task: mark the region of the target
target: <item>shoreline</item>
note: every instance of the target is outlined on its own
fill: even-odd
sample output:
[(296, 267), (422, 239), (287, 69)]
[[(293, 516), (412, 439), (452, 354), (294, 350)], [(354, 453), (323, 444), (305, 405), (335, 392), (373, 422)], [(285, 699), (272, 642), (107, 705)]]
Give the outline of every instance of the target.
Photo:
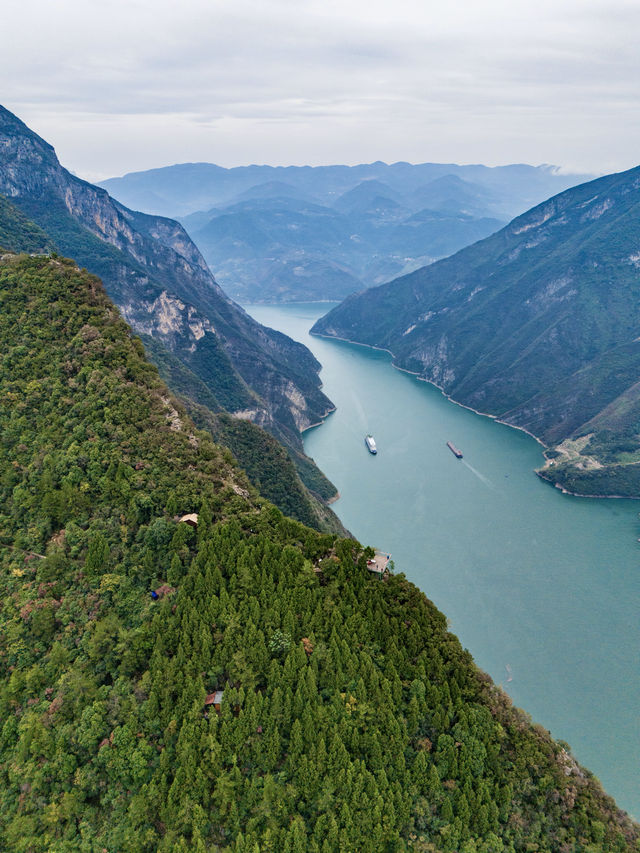
[[(419, 381), (425, 382), (438, 390), (448, 401), (477, 415), (488, 418), (496, 422), (525, 433), (536, 441), (542, 448), (543, 457), (548, 461), (545, 452), (550, 449), (542, 440), (525, 428), (502, 420), (498, 416), (483, 412), (456, 400), (452, 397), (437, 383), (421, 376), (417, 373), (402, 367), (394, 363), (395, 356), (392, 351), (386, 348), (355, 341), (335, 335), (330, 335), (309, 331), (313, 336), (330, 340), (339, 340), (357, 346), (364, 347), (381, 352), (385, 352), (391, 356), (391, 367), (414, 377)], [(542, 475), (542, 469), (534, 468), (532, 472), (542, 480), (558, 489), (562, 494), (578, 498), (636, 500), (640, 500), (640, 496), (605, 495), (583, 494), (570, 491), (558, 483)]]
[(320, 421), (312, 424), (299, 430), (300, 434), (303, 435), (307, 431), (322, 425), (325, 421), (328, 416), (332, 414), (338, 409), (334, 406), (323, 414)]
[(553, 486), (563, 494), (579, 498), (609, 499), (632, 500), (640, 500), (640, 496), (607, 495), (593, 494), (586, 495), (581, 493), (572, 492), (564, 487), (559, 483), (552, 480), (546, 477), (542, 474), (542, 469), (534, 469), (534, 473), (542, 480)]

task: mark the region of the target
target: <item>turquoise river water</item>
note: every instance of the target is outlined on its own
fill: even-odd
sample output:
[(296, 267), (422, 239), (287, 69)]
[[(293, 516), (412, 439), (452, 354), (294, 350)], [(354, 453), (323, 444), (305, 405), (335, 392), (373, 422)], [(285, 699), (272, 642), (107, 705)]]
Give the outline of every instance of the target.
[[(621, 807), (640, 819), (640, 694), (638, 605), (640, 601), (640, 501), (573, 498), (562, 494), (532, 473), (543, 462), (540, 445), (528, 435), (451, 403), (435, 388), (391, 367), (390, 355), (360, 346), (309, 336), (309, 329), (331, 304), (247, 305), (250, 315), (306, 344), (322, 364), (323, 389), (338, 408), (321, 426), (305, 432), (305, 450), (336, 485), (342, 495), (332, 508), (356, 538), (390, 553), (396, 568), (422, 589), (449, 618), (451, 628), (478, 663), (533, 719), (571, 745), (574, 756), (594, 773)], [(373, 457), (365, 448), (364, 435), (372, 432), (380, 451)], [(445, 445), (449, 439), (465, 453), (458, 461)]]

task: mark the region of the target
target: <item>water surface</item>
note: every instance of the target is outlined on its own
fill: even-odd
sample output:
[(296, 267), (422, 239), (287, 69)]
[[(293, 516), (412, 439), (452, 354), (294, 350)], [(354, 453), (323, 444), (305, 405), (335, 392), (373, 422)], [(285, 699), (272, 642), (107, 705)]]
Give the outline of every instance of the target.
[[(640, 818), (640, 740), (637, 721), (640, 704), (638, 604), (640, 600), (640, 501), (571, 498), (538, 479), (532, 471), (543, 462), (539, 444), (527, 435), (449, 402), (438, 390), (392, 367), (387, 353), (307, 335), (314, 321), (332, 307), (326, 303), (247, 307), (257, 320), (305, 343), (322, 364), (323, 389), (338, 408), (322, 425), (305, 433), (305, 450), (338, 487), (342, 497), (332, 506), (344, 524), (361, 541), (391, 553), (397, 569), (419, 586), (449, 618), (451, 627), (481, 666), (538, 722), (571, 745), (573, 754), (599, 778), (621, 807)], [(380, 451), (374, 458), (363, 445), (366, 432), (373, 433)], [(458, 461), (445, 445), (449, 439), (465, 453)]]

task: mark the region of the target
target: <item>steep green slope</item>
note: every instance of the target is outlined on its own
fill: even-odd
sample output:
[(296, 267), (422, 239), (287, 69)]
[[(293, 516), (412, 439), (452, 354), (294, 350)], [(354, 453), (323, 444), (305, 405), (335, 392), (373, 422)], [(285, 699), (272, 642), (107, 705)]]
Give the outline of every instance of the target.
[[(331, 532), (343, 535), (349, 535), (338, 518), (325, 503), (331, 496), (328, 492), (331, 487), (329, 480), (324, 494), (306, 487), (300, 478), (294, 463), (284, 447), (268, 433), (247, 420), (233, 418), (226, 412), (212, 414), (210, 410), (194, 405), (189, 401), (184, 401), (188, 411), (197, 425), (208, 430), (216, 441), (232, 451), (234, 458), (261, 495), (276, 505), (284, 514), (324, 532)], [(318, 484), (320, 490), (326, 485), (321, 478)]]
[(48, 252), (54, 248), (53, 243), (48, 235), (34, 223), (28, 219), (22, 211), (14, 205), (4, 196), (0, 194), (0, 249), (16, 252), (27, 252), (31, 253)]
[(274, 426), (273, 431), (281, 438), (281, 442), (249, 420), (231, 417), (219, 403), (205, 383), (152, 337), (143, 334), (142, 339), (149, 356), (158, 368), (161, 376), (179, 397), (198, 425), (209, 430), (218, 442), (230, 448), (239, 464), (262, 495), (274, 503), (287, 515), (325, 531), (345, 533), (344, 527), (327, 505), (335, 495), (335, 487), (308, 457), (289, 445), (286, 435), (280, 435), (280, 430)]
[(637, 383), (640, 348), (638, 329), (640, 293), (640, 167), (568, 190), (521, 216), (497, 234), (431, 266), (383, 286), (351, 297), (315, 325), (314, 331), (389, 349), (398, 365), (442, 387), (453, 399), (530, 431), (555, 450), (543, 476), (580, 493), (640, 495), (640, 387)]
[[(261, 500), (233, 466), (230, 455), (194, 426), (171, 395), (94, 277), (57, 258), (5, 258), (0, 264), (0, 431), (0, 720), (0, 848), (9, 851), (290, 851), (348, 851), (631, 851), (639, 832), (561, 746), (512, 707), (447, 630), (445, 617), (400, 575), (380, 582), (369, 577), (360, 545), (304, 528)], [(215, 689), (224, 689), (219, 712), (204, 702)], [(197, 530), (176, 520), (186, 512), (199, 512)]]
[[(209, 431), (216, 441), (230, 449), (239, 465), (259, 492), (288, 516), (323, 531), (345, 534), (346, 530), (326, 504), (334, 495), (335, 487), (304, 454), (288, 450), (269, 433), (247, 420), (230, 416), (212, 395), (208, 386), (150, 336), (142, 336), (146, 351), (158, 368), (160, 375), (179, 398), (198, 426)], [(301, 478), (298, 469), (302, 470), (307, 486)]]
[[(257, 323), (223, 293), (185, 230), (175, 221), (132, 211), (114, 201), (105, 191), (75, 177), (60, 165), (53, 148), (10, 112), (0, 106), (0, 191), (52, 238), (59, 250), (102, 278), (109, 294), (138, 333), (152, 336), (210, 389), (211, 394), (230, 412), (241, 412), (285, 442), (296, 459), (304, 453), (299, 431), (320, 421), (333, 407), (322, 391), (318, 375), (320, 365), (306, 347)], [(315, 466), (306, 457), (300, 474)]]
[[(162, 377), (196, 419), (200, 427), (208, 429), (218, 442), (230, 448), (241, 467), (245, 469), (251, 483), (286, 514), (318, 529), (345, 534), (345, 529), (326, 504), (335, 493), (335, 487), (304, 454), (292, 448), (288, 453), (275, 438), (250, 422), (237, 420), (227, 415), (207, 384), (155, 338), (143, 334), (146, 351), (157, 366)], [(54, 247), (50, 237), (5, 198), (0, 195), (0, 237), (12, 251), (29, 253), (46, 251)], [(226, 407), (236, 408), (232, 399), (238, 388), (237, 375), (223, 353), (222, 360), (217, 363), (220, 376), (215, 384)], [(310, 492), (303, 484), (291, 457), (292, 454), (314, 491)], [(50, 226), (57, 231), (60, 225), (54, 215), (50, 215)], [(243, 383), (239, 392), (248, 396), (248, 403), (253, 401)], [(110, 250), (106, 245), (89, 235), (99, 248)], [(209, 372), (217, 362), (212, 358), (208, 367)], [(287, 444), (286, 433), (281, 439)], [(70, 234), (68, 226), (64, 233)]]

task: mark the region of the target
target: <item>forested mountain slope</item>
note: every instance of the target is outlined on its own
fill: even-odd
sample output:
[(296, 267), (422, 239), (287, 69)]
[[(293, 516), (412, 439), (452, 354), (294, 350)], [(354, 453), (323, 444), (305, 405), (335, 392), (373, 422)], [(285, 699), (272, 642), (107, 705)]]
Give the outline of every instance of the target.
[(638, 335), (640, 290), (640, 167), (572, 188), (517, 218), (500, 232), (431, 266), (367, 292), (352, 296), (316, 324), (313, 331), (389, 349), (398, 365), (438, 385), (455, 400), (531, 432), (552, 449), (543, 475), (572, 491), (587, 494), (640, 495), (640, 339)]
[[(195, 245), (176, 221), (132, 211), (114, 201), (104, 190), (76, 178), (61, 166), (52, 147), (30, 130), (13, 114), (0, 106), (0, 191), (47, 233), (59, 250), (102, 278), (109, 294), (137, 332), (151, 336), (206, 385), (220, 407), (248, 418), (272, 432), (292, 450), (295, 462), (303, 453), (300, 430), (319, 422), (333, 407), (320, 388), (318, 363), (306, 347), (255, 322), (219, 288)], [(322, 481), (323, 487), (317, 493), (336, 491), (306, 457), (299, 468), (302, 477), (313, 471), (311, 487)]]
[[(327, 505), (334, 492), (334, 487), (304, 454), (294, 448), (287, 450), (269, 433), (247, 420), (232, 417), (222, 408), (205, 383), (154, 338), (144, 334), (143, 340), (147, 354), (154, 360), (162, 377), (175, 392), (199, 425), (209, 431), (219, 443), (231, 449), (240, 467), (244, 469), (251, 483), (257, 487), (262, 495), (273, 502), (287, 515), (321, 530), (346, 535), (347, 531)], [(48, 254), (56, 248), (49, 237), (6, 198), (0, 194), (0, 255), (7, 249), (17, 252)], [(304, 485), (292, 460), (292, 454), (298, 466), (305, 471), (305, 478), (311, 485), (310, 489)]]
[(43, 253), (49, 253), (54, 247), (53, 242), (45, 232), (25, 216), (23, 212), (0, 194), (0, 249), (12, 252)]
[[(261, 500), (233, 466), (230, 454), (197, 429), (168, 390), (93, 276), (56, 257), (5, 257), (0, 262), (0, 475), (0, 848), (9, 851), (287, 851), (484, 851), (632, 851), (639, 832), (564, 749), (525, 719), (474, 665), (433, 605), (401, 575), (382, 581), (369, 577), (361, 545), (303, 527)], [(196, 529), (178, 520), (183, 513), (199, 513)], [(218, 712), (206, 697), (222, 689)]]

